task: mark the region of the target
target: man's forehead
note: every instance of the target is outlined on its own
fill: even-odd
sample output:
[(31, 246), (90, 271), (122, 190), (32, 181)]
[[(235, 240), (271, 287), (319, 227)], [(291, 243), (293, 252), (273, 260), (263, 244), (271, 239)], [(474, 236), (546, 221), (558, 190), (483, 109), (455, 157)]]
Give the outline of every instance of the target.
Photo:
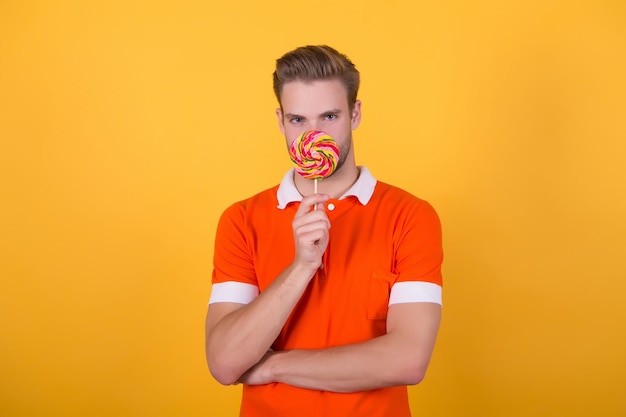
[[(304, 107), (310, 108), (313, 107), (320, 111), (326, 111), (346, 106), (348, 101), (346, 89), (340, 81), (336, 79), (330, 79), (326, 80), (302, 81), (293, 81), (285, 84), (281, 93), (281, 100), (283, 108), (287, 112), (298, 112), (297, 108)], [(288, 111), (287, 107), (291, 108)]]

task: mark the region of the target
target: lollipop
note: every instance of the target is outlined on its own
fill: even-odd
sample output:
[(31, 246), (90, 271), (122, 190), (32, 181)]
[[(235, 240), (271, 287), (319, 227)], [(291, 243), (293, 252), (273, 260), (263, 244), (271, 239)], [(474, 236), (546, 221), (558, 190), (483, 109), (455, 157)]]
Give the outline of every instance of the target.
[(317, 192), (317, 180), (325, 178), (331, 175), (336, 168), (339, 157), (339, 149), (335, 141), (331, 136), (319, 131), (307, 131), (298, 136), (292, 143), (289, 150), (291, 159), (295, 166), (295, 169), (302, 177), (314, 180), (314, 192)]

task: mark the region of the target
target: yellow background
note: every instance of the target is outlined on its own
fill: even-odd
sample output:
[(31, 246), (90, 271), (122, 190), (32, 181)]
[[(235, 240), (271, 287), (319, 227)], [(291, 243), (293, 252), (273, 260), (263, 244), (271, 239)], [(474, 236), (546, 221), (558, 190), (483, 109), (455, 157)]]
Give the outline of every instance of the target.
[(213, 239), (218, 216), (227, 205), (277, 183), (290, 164), (275, 120), (271, 76), (276, 57), (302, 44), (328, 43), (350, 55), (362, 72), (363, 123), (355, 133), (357, 159), (381, 180), (396, 184), (433, 203), (442, 218), (446, 250), (444, 318), (435, 354), (425, 382), (410, 390), (413, 413), (424, 416), (626, 416), (626, 167), (626, 3), (622, 1), (425, 1), (391, 0), (375, 6), (359, 1), (280, 2), (142, 1), (0, 1), (0, 416), (236, 416), (241, 389), (217, 385), (205, 367), (203, 348), (203, 321), (209, 293)]

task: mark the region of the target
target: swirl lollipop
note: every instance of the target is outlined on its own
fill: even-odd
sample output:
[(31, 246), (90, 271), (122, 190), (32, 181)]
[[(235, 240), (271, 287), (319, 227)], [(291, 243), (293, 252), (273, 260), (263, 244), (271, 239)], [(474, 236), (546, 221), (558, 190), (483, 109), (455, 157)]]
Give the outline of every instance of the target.
[(337, 163), (339, 159), (339, 149), (334, 139), (328, 134), (318, 131), (307, 131), (298, 136), (292, 143), (289, 150), (291, 159), (295, 166), (295, 170), (304, 178), (314, 180), (314, 192), (317, 193), (317, 181), (327, 177), (331, 175), (337, 167)]

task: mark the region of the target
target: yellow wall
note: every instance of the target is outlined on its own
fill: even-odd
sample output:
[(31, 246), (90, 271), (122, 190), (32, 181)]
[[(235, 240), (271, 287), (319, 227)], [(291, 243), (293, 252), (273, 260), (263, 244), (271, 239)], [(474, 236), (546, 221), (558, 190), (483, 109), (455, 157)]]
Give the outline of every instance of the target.
[(349, 54), (362, 71), (363, 123), (355, 134), (358, 162), (367, 165), (379, 179), (394, 183), (432, 202), (442, 216), (445, 238), (445, 315), (435, 355), (425, 383), (409, 390), (416, 416), (626, 416), (626, 308), (623, 300), (626, 289), (626, 4), (622, 1), (505, 1), (439, 2), (387, 1), (385, 6), (367, 6), (362, 1), (281, 2), (31, 1), (3, 0), (0, 11), (0, 416), (235, 416), (241, 390), (217, 385), (206, 370), (203, 353), (203, 319), (209, 294), (213, 237), (219, 214), (230, 203), (276, 183), (290, 165), (276, 123), (270, 77), (276, 57), (301, 44), (328, 43)]

